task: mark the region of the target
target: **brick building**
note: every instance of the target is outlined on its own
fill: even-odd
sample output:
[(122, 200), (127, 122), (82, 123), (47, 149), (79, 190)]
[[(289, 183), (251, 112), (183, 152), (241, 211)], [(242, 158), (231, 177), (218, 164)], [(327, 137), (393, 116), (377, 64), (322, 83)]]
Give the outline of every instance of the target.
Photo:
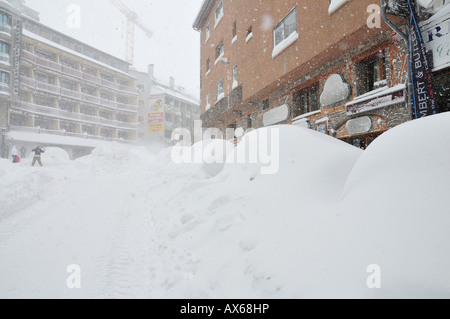
[[(130, 74), (137, 79), (136, 83), (139, 91), (138, 101), (139, 107), (139, 139), (143, 141), (152, 142), (160, 142), (171, 143), (172, 131), (177, 128), (184, 128), (189, 130), (193, 136), (194, 125), (194, 121), (200, 119), (200, 104), (197, 98), (192, 95), (183, 87), (176, 84), (176, 81), (172, 76), (165, 81), (155, 75), (155, 67), (151, 64), (148, 68), (148, 72), (142, 72), (135, 70), (130, 70)], [(156, 132), (152, 132), (151, 113), (155, 104), (161, 106), (162, 116), (160, 119), (161, 123)]]
[(1, 73), (0, 116), (2, 131), (3, 157), (8, 156), (8, 148), (12, 145), (29, 150), (39, 144), (43, 146), (57, 146), (66, 149), (73, 158), (87, 154), (101, 142), (108, 141), (132, 142), (138, 139), (138, 115), (136, 79), (128, 74), (129, 68), (128, 63), (50, 28), (42, 24), (18, 1), (0, 1), (1, 26), (0, 35), (0, 67)]
[[(377, 27), (377, 15), (371, 17), (374, 2), (370, 0), (297, 1), (291, 0), (281, 1), (249, 0), (245, 1), (225, 0), (205, 0), (193, 26), (197, 30), (201, 32), (201, 95), (202, 117), (204, 126), (223, 128), (232, 127), (254, 128), (276, 124), (294, 124), (304, 126), (336, 137), (363, 148), (385, 131), (410, 119), (411, 115), (406, 100), (407, 65), (405, 44), (382, 20)], [(376, 25), (368, 25), (368, 20)]]

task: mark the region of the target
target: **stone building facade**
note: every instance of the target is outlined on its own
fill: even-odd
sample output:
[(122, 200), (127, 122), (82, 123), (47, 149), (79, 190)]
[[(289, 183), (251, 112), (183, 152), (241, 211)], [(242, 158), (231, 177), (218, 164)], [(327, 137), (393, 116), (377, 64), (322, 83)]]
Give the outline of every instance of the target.
[[(411, 119), (411, 113), (407, 104), (407, 93), (408, 63), (405, 43), (382, 20), (373, 1), (292, 1), (254, 1), (213, 0), (205, 1), (194, 23), (194, 28), (201, 33), (201, 96), (203, 125), (223, 129), (230, 127), (255, 128), (277, 124), (293, 124), (310, 128), (341, 139), (363, 149), (383, 132)], [(400, 25), (404, 21), (391, 17)]]

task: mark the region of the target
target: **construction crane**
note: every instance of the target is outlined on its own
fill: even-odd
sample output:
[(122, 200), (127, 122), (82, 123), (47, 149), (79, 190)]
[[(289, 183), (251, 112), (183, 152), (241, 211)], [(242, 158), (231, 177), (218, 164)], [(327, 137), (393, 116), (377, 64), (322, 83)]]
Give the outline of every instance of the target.
[(152, 37), (153, 33), (150, 29), (146, 27), (137, 14), (131, 10), (124, 4), (119, 0), (108, 0), (124, 14), (127, 19), (126, 34), (126, 61), (133, 65), (134, 61), (134, 44), (135, 38), (134, 34), (135, 30), (135, 26), (137, 26), (144, 31), (147, 37)]

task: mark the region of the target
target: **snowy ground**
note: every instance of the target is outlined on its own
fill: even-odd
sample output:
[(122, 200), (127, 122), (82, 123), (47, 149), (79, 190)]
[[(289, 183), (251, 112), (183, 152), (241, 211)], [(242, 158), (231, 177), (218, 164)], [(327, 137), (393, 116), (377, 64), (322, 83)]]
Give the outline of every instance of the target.
[[(155, 156), (145, 148), (114, 145), (98, 148), (89, 156), (72, 162), (60, 156), (43, 156), (44, 168), (31, 167), (29, 158), (16, 165), (0, 159), (0, 298), (313, 298), (450, 297), (450, 249), (450, 211), (448, 203), (448, 191), (450, 184), (450, 114), (443, 114), (403, 125), (383, 135), (364, 152), (327, 136), (303, 128), (288, 126), (276, 127), (280, 132), (280, 171), (273, 175), (259, 175), (258, 165), (227, 165), (219, 175), (212, 178), (201, 164), (173, 164), (170, 148)], [(81, 267), (81, 289), (69, 289), (66, 284), (68, 264)], [(371, 264), (379, 267), (381, 289), (369, 289), (367, 283)], [(247, 145), (248, 137), (239, 147)]]

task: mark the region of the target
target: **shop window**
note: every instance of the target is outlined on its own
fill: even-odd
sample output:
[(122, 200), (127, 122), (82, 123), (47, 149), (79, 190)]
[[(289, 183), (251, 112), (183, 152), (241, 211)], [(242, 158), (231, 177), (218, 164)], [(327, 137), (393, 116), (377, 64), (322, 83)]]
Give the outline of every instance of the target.
[(386, 74), (385, 70), (386, 64), (386, 60), (384, 55), (378, 55), (358, 63), (356, 66), (357, 78), (357, 91), (358, 95), (361, 95), (386, 85)]
[(310, 87), (294, 93), (293, 96), (293, 106), (294, 118), (299, 116), (305, 114), (319, 110), (319, 92), (318, 83)]

